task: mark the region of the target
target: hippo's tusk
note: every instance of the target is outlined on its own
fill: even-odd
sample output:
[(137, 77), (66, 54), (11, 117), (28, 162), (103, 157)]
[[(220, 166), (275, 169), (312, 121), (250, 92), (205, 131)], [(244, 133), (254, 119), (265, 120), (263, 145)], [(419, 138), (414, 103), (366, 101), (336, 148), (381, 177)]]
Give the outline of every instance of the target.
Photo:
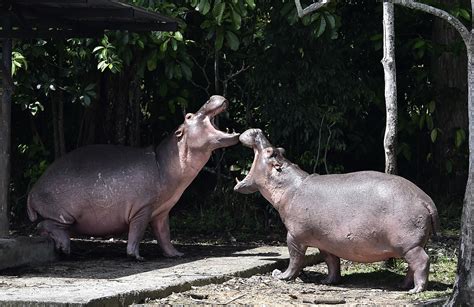
[(236, 183), (239, 184), (240, 182), (238, 178), (236, 177), (235, 176)]

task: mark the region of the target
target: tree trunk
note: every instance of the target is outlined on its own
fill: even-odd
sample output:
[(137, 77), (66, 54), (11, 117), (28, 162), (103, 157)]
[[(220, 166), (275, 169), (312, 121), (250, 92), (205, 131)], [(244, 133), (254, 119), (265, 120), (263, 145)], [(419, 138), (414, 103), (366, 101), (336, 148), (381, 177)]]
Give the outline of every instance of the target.
[(53, 129), (54, 145), (55, 155), (55, 159), (58, 159), (66, 153), (65, 145), (64, 128), (64, 115), (63, 98), (63, 94), (62, 90), (58, 88), (56, 92), (52, 96), (51, 103), (52, 113)]
[(60, 155), (62, 156), (66, 154), (66, 148), (64, 130), (64, 95), (63, 91), (59, 88), (58, 99), (58, 135), (59, 147)]
[(56, 95), (53, 95), (51, 101), (52, 120), (53, 128), (53, 134), (54, 154), (55, 160), (59, 158), (61, 156), (59, 146), (58, 115), (58, 109)]
[(129, 105), (128, 103), (130, 118), (128, 129), (129, 145), (136, 147), (140, 146), (141, 141), (140, 137), (140, 133), (141, 111), (140, 104), (142, 92), (140, 86), (142, 81), (138, 74), (134, 74), (130, 83), (129, 98)]
[[(11, 139), (11, 97), (13, 89), (9, 79), (11, 75), (11, 65), (12, 43), (12, 39), (3, 39), (2, 46), (2, 72), (2, 85), (0, 109), (0, 237), (8, 236), (9, 232), (9, 197), (10, 175), (10, 161)], [(10, 29), (9, 18), (5, 18), (3, 25), (3, 29)]]
[(389, 174), (396, 174), (397, 170), (396, 148), (397, 140), (397, 98), (396, 75), (395, 52), (394, 10), (394, 4), (385, 2), (383, 4), (383, 33), (384, 55), (382, 61), (384, 70), (385, 90), (386, 116), (386, 126), (384, 138), (385, 164), (385, 172)]
[(471, 45), (467, 46), (468, 60), (468, 107), (469, 129), (469, 169), (462, 214), (461, 223), (461, 236), (458, 259), (457, 275), (454, 287), (453, 294), (447, 304), (449, 306), (465, 306), (474, 302), (474, 240), (474, 221), (472, 212), (474, 207), (474, 115), (474, 34), (471, 34)]
[[(464, 187), (467, 177), (466, 167), (464, 163), (464, 155), (453, 150), (455, 144), (454, 139), (456, 130), (460, 128), (467, 132), (468, 124), (467, 107), (466, 103), (467, 99), (467, 83), (466, 79), (467, 71), (467, 58), (465, 53), (456, 54), (452, 50), (452, 46), (461, 39), (456, 30), (445, 21), (439, 18), (435, 18), (433, 28), (433, 41), (441, 46), (443, 49), (441, 53), (434, 56), (432, 60), (432, 76), (435, 92), (435, 96), (436, 110), (435, 114), (436, 126), (440, 128), (443, 133), (438, 133), (436, 141), (434, 145), (434, 159), (436, 166), (433, 189), (439, 191), (441, 195), (461, 196), (464, 192)], [(446, 164), (449, 160), (454, 166), (452, 174), (447, 178)], [(456, 0), (444, 0), (444, 3), (452, 6), (459, 2)]]

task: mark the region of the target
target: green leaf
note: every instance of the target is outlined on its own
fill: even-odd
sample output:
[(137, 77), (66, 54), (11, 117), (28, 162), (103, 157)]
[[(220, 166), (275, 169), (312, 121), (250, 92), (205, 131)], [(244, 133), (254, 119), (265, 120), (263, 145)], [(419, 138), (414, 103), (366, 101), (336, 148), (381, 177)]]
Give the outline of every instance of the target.
[(224, 38), (223, 30), (220, 28), (219, 28), (216, 33), (215, 45), (215, 49), (218, 50), (222, 49)]
[(418, 125), (419, 123), (419, 129), (422, 130), (424, 126), (426, 119), (426, 114), (421, 114), (420, 119)]
[(426, 121), (427, 127), (430, 131), (431, 130), (434, 128), (433, 118), (430, 116), (426, 116)]
[(336, 26), (336, 21), (334, 16), (328, 13), (325, 16), (330, 26), (330, 27), (334, 29)]
[(235, 51), (238, 50), (240, 42), (237, 36), (231, 31), (227, 31), (226, 34), (226, 41), (230, 49)]
[(90, 91), (94, 89), (95, 85), (94, 83), (90, 83), (92, 84), (88, 84), (85, 88), (85, 91)]
[(174, 38), (178, 41), (183, 41), (183, 37), (181, 33), (182, 32), (177, 31), (176, 33), (175, 31)]
[(310, 24), (311, 22), (311, 15), (308, 15), (304, 16), (301, 20), (304, 26), (306, 26)]
[(232, 19), (235, 26), (236, 31), (237, 30), (240, 29), (241, 25), (241, 17), (236, 11), (232, 10)]
[(455, 133), (455, 146), (458, 148), (462, 145), (465, 140), (466, 136), (465, 131), (462, 129), (457, 129)]
[(435, 111), (436, 107), (435, 101), (430, 101), (430, 103), (428, 105), (428, 109), (430, 113), (433, 113)]
[(167, 47), (169, 46), (167, 46), (170, 39), (168, 39), (164, 41), (160, 46), (160, 50), (163, 54), (164, 53), (167, 51)]
[(435, 143), (438, 135), (438, 128), (437, 130), (436, 128), (432, 130), (431, 133), (431, 140), (434, 144)]
[(240, 168), (239, 166), (234, 164), (235, 165), (231, 165), (230, 167), (230, 171), (239, 171), (241, 170), (241, 166)]
[(451, 174), (453, 169), (453, 165), (451, 160), (447, 160), (446, 163), (446, 170), (448, 174)]
[(104, 46), (98, 46), (93, 49), (93, 53), (94, 53), (105, 48)]
[(157, 51), (155, 50), (147, 61), (147, 67), (148, 71), (152, 71), (156, 70), (158, 62), (157, 57)]
[(468, 11), (464, 9), (459, 9), (459, 12), (460, 16), (464, 18), (465, 20), (470, 21), (471, 21), (471, 17)]
[(418, 49), (424, 47), (426, 45), (426, 41), (422, 39), (418, 39), (415, 44), (414, 43), (413, 49)]
[(383, 34), (379, 34), (381, 33), (377, 34), (376, 34), (370, 37), (370, 40), (373, 41), (378, 41), (383, 39)]
[(83, 100), (83, 102), (85, 106), (89, 106), (91, 103), (91, 99), (88, 95), (84, 95)]
[(209, 11), (211, 7), (210, 2), (209, 0), (201, 0), (198, 6), (197, 5), (197, 9), (202, 15), (206, 15)]
[(326, 27), (326, 20), (323, 18), (320, 19), (320, 24), (317, 32), (316, 33), (316, 37), (320, 37), (324, 32)]
[(255, 1), (253, 0), (246, 0), (247, 5), (248, 4), (251, 9), (254, 9), (256, 5), (255, 6)]
[(225, 9), (225, 2), (221, 2), (217, 1), (216, 2), (213, 9), (213, 15), (216, 20), (218, 25), (221, 25), (222, 21), (223, 14)]

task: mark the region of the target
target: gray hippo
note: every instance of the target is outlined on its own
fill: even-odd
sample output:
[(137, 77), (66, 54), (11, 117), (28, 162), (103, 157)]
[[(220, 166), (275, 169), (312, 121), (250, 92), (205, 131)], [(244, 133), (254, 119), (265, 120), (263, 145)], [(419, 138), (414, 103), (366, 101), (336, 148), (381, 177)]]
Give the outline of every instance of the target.
[(41, 235), (50, 236), (55, 242), (56, 248), (69, 255), (70, 250), (70, 233), (100, 236), (124, 233), (128, 231), (127, 255), (143, 261), (139, 253), (139, 244), (149, 222), (165, 256), (172, 257), (184, 255), (170, 243), (169, 212), (179, 199), (186, 188), (193, 180), (209, 159), (213, 150), (237, 144), (239, 133), (225, 133), (216, 129), (213, 118), (226, 109), (228, 102), (223, 96), (212, 96), (195, 114), (187, 113), (183, 124), (156, 147), (138, 148), (110, 145), (91, 145), (74, 150), (56, 161), (48, 168), (29, 193), (27, 211), (31, 221), (37, 220), (39, 214), (43, 219), (37, 227)]
[(283, 156), (283, 149), (273, 147), (259, 129), (249, 129), (240, 136), (240, 142), (254, 150), (254, 160), (248, 175), (234, 187), (235, 191), (246, 194), (258, 191), (277, 209), (287, 230), (287, 241), (290, 257), (289, 267), (283, 273), (278, 270), (273, 271), (273, 277), (286, 280), (296, 278), (302, 269), (304, 257), (307, 247), (318, 247), (328, 267), (328, 275), (322, 283), (336, 283), (341, 279), (340, 258), (358, 262), (372, 262), (381, 261), (391, 258), (403, 258), (407, 261), (409, 269), (402, 286), (408, 288), (415, 284), (409, 293), (418, 293), (426, 288), (429, 270), (429, 258), (424, 249), (425, 244), (438, 227), (438, 216), (436, 207), (430, 197), (415, 185), (402, 177), (373, 171), (368, 171), (329, 175), (308, 174)]

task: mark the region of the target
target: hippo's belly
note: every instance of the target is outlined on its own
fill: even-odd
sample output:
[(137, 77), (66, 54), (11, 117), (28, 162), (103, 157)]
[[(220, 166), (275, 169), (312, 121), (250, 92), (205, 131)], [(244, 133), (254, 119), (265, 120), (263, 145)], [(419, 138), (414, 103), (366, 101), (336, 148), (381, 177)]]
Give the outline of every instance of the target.
[(393, 246), (386, 240), (381, 240), (380, 238), (368, 237), (362, 237), (355, 234), (351, 234), (346, 236), (332, 236), (324, 238), (319, 238), (315, 237), (305, 239), (307, 246), (316, 247), (330, 253), (340, 258), (352, 261), (369, 263), (372, 262), (382, 261), (392, 257), (401, 257), (401, 250)]
[(128, 231), (129, 226), (125, 210), (112, 210), (105, 208), (89, 207), (89, 210), (84, 210), (77, 215), (74, 222), (71, 227), (71, 232), (77, 234), (81, 234), (95, 236), (103, 236), (123, 233)]

